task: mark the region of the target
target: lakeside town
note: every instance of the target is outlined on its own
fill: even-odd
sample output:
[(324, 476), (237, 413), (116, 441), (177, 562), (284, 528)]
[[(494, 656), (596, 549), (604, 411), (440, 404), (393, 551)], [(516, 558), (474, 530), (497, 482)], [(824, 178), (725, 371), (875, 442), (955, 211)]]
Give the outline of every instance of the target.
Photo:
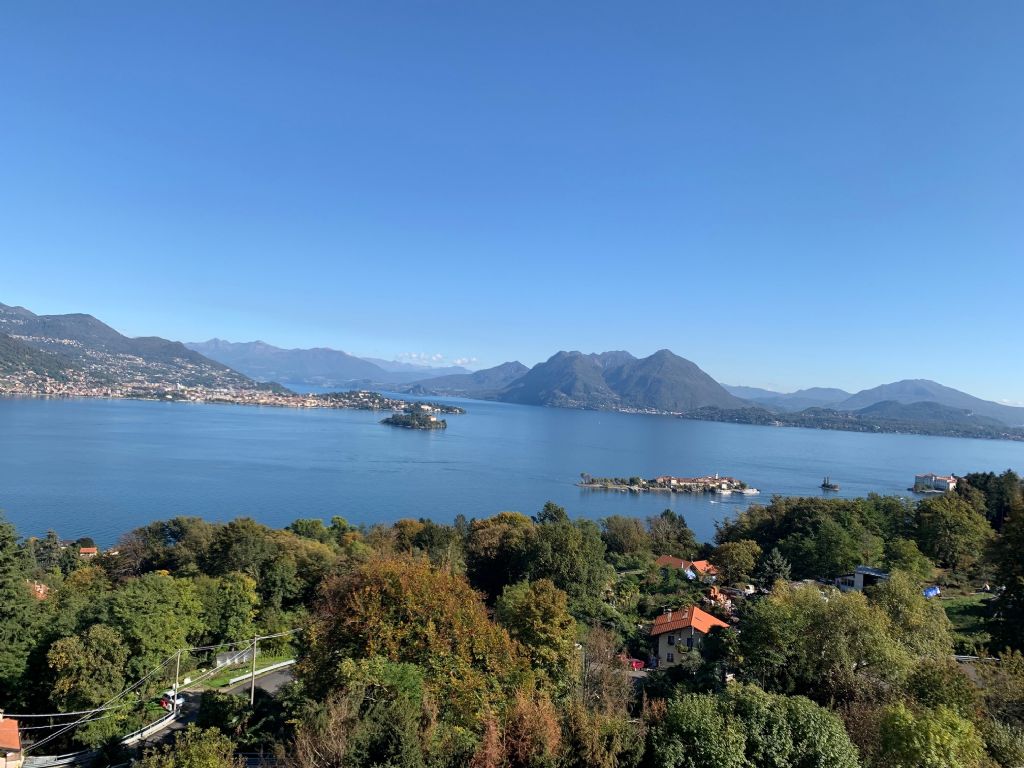
[(31, 373), (18, 373), (0, 377), (0, 396), (121, 399), (298, 408), (324, 408), (403, 412), (413, 410), (425, 410), (431, 413), (452, 414), (465, 414), (465, 409), (454, 405), (397, 398), (366, 390), (305, 394), (292, 392), (281, 387), (249, 388), (173, 384), (136, 378), (115, 384), (99, 383), (83, 374), (78, 375), (70, 374), (63, 380)]

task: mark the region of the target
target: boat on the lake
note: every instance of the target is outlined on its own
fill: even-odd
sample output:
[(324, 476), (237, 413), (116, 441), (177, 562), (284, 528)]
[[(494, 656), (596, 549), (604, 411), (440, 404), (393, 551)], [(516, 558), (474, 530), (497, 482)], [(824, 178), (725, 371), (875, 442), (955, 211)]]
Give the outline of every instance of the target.
[(823, 490), (828, 491), (836, 491), (840, 490), (840, 484), (833, 482), (830, 476), (825, 476), (820, 486)]

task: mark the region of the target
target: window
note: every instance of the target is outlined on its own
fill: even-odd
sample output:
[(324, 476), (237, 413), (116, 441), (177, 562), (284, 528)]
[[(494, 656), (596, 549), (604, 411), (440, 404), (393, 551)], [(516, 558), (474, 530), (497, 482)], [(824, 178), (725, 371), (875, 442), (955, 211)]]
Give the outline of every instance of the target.
[(691, 636), (686, 639), (687, 648), (692, 650), (694, 643), (694, 638)]
[(672, 652), (668, 652), (666, 657), (668, 663), (674, 662), (674, 655)]
[(668, 634), (668, 645), (675, 645), (675, 636), (670, 634), (669, 636)]

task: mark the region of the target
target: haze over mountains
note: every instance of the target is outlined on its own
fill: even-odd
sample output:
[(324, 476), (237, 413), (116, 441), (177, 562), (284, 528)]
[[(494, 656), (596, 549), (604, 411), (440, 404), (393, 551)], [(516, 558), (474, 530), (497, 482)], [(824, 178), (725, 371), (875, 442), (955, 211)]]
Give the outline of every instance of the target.
[(230, 342), (215, 338), (205, 342), (190, 342), (186, 344), (188, 348), (241, 372), (258, 381), (283, 383), (295, 387), (307, 385), (319, 387), (350, 387), (356, 385), (386, 385), (403, 384), (436, 376), (470, 373), (466, 368), (458, 366), (435, 368), (408, 363), (359, 358), (342, 351), (329, 348), (282, 349), (260, 341), (248, 342)]

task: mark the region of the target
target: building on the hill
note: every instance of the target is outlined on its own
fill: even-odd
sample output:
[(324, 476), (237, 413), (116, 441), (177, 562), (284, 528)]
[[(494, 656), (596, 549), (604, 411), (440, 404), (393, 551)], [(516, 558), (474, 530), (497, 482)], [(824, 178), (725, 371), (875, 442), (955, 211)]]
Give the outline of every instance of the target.
[(690, 561), (668, 555), (662, 555), (654, 562), (659, 569), (682, 569), (690, 580), (698, 579), (709, 583), (714, 581), (718, 573), (717, 568), (707, 560)]
[(841, 592), (862, 591), (867, 587), (873, 586), (882, 581), (887, 581), (890, 577), (889, 572), (867, 566), (858, 565), (853, 573), (841, 575), (835, 579), (835, 585)]
[(651, 637), (657, 644), (655, 654), (658, 668), (674, 666), (682, 660), (682, 655), (694, 649), (699, 649), (705, 636), (715, 627), (728, 627), (727, 623), (696, 606), (688, 606), (676, 611), (669, 610), (656, 618), (650, 632)]
[(954, 475), (942, 476), (931, 473), (923, 474), (915, 475), (915, 479), (913, 489), (916, 492), (949, 492), (955, 490), (957, 483), (957, 479)]
[(17, 719), (4, 717), (0, 710), (0, 768), (21, 768), (23, 764), (23, 754)]

